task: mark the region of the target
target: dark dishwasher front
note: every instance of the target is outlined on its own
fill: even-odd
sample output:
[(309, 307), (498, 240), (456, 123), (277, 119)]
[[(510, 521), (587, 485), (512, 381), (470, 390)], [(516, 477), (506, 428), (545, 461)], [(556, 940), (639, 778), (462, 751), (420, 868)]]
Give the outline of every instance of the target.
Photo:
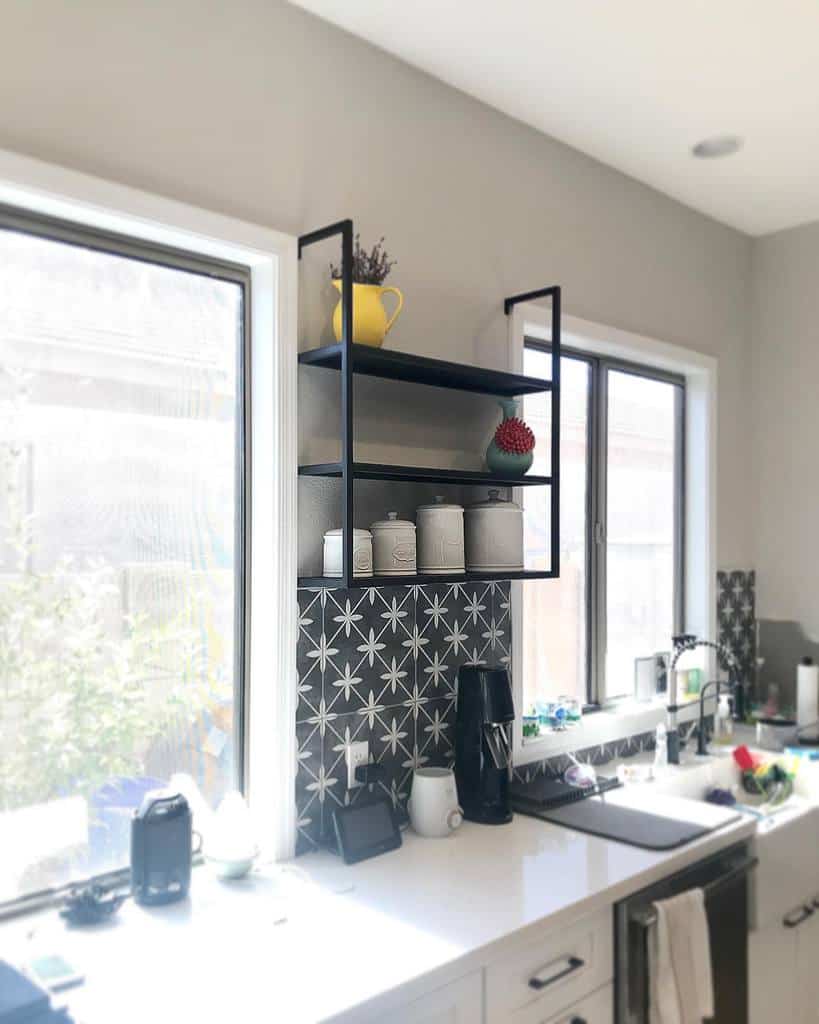
[(715, 1003), (714, 1024), (748, 1024), (748, 875), (757, 863), (746, 844), (740, 844), (689, 867), (633, 895), (615, 906), (616, 976), (616, 1024), (649, 1024), (649, 995), (648, 942), (656, 920), (653, 903), (694, 888), (702, 888), (705, 894), (713, 971)]

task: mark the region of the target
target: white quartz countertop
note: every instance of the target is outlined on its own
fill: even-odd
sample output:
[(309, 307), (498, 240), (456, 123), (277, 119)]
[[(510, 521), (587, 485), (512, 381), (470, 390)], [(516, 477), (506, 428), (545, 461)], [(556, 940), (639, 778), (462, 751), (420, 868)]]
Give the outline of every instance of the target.
[(54, 912), (9, 922), (0, 928), (0, 956), (14, 963), (49, 952), (66, 955), (87, 980), (66, 999), (80, 1024), (192, 1021), (202, 1024), (236, 1020), (290, 1024), (321, 1021), (354, 1022), (375, 1019), (397, 1001), (407, 1000), (486, 963), (497, 945), (538, 925), (554, 926), (610, 904), (664, 876), (754, 834), (755, 822), (745, 817), (725, 825), (732, 812), (665, 795), (655, 804), (642, 786), (642, 792), (620, 791), (615, 799), (651, 810), (720, 826), (716, 831), (675, 851), (653, 852), (585, 835), (519, 815), (508, 826), (488, 827), (467, 823), (449, 839), (430, 840), (405, 832), (403, 848), (348, 868), (330, 853), (310, 854), (288, 864), (261, 869), (241, 882), (219, 883), (203, 868), (196, 868), (189, 902), (148, 910), (127, 903), (114, 922), (100, 928), (68, 931)]

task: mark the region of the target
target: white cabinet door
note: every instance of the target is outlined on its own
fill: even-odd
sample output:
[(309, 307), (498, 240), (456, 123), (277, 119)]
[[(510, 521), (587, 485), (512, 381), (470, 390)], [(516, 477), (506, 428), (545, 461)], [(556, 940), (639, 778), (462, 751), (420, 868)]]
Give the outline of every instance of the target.
[(787, 929), (780, 922), (749, 935), (749, 974), (750, 1024), (773, 1024), (777, 1022), (796, 1022), (797, 929)]
[[(481, 972), (478, 971), (432, 992), (388, 1014), (389, 1024), (479, 1024), (483, 1019), (483, 1008)], [(378, 1019), (383, 1022), (386, 1018), (382, 1016)]]
[(770, 1024), (775, 1021), (790, 1022), (794, 1024), (819, 1024), (819, 909), (808, 915), (798, 906), (787, 915), (794, 926), (772, 925), (750, 935), (749, 943), (750, 1024)]
[(798, 1024), (819, 1024), (819, 913), (815, 913), (796, 930), (796, 1013), (794, 1019)]

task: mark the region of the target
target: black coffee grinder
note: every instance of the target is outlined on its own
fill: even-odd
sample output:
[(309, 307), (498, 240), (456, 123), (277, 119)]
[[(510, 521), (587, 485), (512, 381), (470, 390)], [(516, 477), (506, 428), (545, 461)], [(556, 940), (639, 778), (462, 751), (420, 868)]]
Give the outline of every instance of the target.
[(194, 848), (191, 810), (184, 796), (170, 789), (149, 791), (131, 820), (131, 884), (132, 896), (137, 903), (150, 906), (162, 904), (185, 898), (190, 887), (192, 855), (199, 850)]
[(466, 819), (485, 824), (505, 824), (512, 820), (508, 791), (511, 768), (511, 729), (515, 717), (511, 685), (508, 671), (505, 667), (465, 665), (458, 672), (455, 749), (455, 773), (459, 800)]

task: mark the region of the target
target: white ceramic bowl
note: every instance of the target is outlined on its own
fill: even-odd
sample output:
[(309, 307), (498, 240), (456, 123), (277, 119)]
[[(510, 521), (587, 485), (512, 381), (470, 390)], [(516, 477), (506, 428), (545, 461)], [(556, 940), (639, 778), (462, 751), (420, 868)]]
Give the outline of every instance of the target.
[(251, 869), (259, 853), (258, 848), (254, 848), (253, 852), (243, 856), (222, 856), (204, 853), (205, 862), (219, 879), (226, 880), (236, 880), (245, 877)]

